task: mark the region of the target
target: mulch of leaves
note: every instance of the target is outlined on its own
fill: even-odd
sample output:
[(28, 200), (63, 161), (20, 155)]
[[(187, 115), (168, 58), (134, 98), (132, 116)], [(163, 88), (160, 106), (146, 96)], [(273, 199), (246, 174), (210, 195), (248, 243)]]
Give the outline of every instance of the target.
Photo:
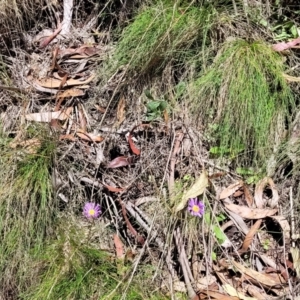
[[(296, 293), (297, 277), (300, 272), (300, 255), (292, 240), (290, 224), (280, 210), (280, 194), (271, 178), (264, 178), (256, 186), (254, 191), (234, 174), (221, 169), (219, 174), (212, 173), (217, 168), (200, 142), (201, 135), (184, 121), (171, 121), (166, 111), (158, 122), (135, 122), (130, 119), (126, 96), (122, 96), (115, 102), (106, 101), (104, 95), (110, 91), (110, 87), (118, 83), (116, 78), (112, 78), (100, 92), (96, 85), (96, 68), (110, 49), (107, 45), (89, 44), (76, 40), (72, 47), (57, 39), (61, 30), (61, 24), (50, 36), (35, 38), (37, 45), (30, 54), (17, 49), (18, 55), (13, 59), (12, 72), (19, 83), (17, 87), (0, 86), (6, 98), (9, 93), (30, 94), (32, 101), (25, 101), (23, 108), (25, 118), (20, 121), (47, 123), (59, 138), (59, 156), (55, 172), (62, 180), (57, 192), (60, 200), (65, 203), (70, 203), (76, 189), (82, 190), (80, 202), (102, 201), (103, 216), (119, 230), (113, 237), (116, 257), (122, 260), (136, 255), (132, 249), (144, 249), (147, 242), (157, 254), (156, 259), (168, 252), (171, 257), (165, 257), (165, 264), (174, 280), (173, 290), (187, 292), (192, 299), (273, 299), (277, 297)], [(213, 236), (215, 247), (201, 252), (202, 260), (192, 261), (185, 246), (187, 242), (179, 222), (173, 233), (173, 243), (167, 242), (164, 219), (153, 222), (152, 214), (165, 209), (163, 203), (175, 190), (176, 180), (187, 174), (198, 175), (201, 169), (201, 174), (182, 196), (171, 212), (161, 212), (167, 218), (170, 214), (178, 222), (190, 198), (198, 197), (209, 191), (209, 201), (215, 203), (212, 215), (224, 210), (226, 217), (216, 224), (227, 237), (222, 244), (217, 244), (216, 232), (207, 224), (203, 223), (207, 228), (204, 239), (209, 235)], [(23, 148), (29, 153), (34, 153), (40, 145), (38, 138), (24, 139), (18, 133), (10, 146)], [(17, 122), (8, 117), (20, 106), (7, 100), (2, 117), (5, 129), (13, 128)], [(94, 93), (100, 98), (91, 102), (88, 97)], [(218, 259), (212, 259), (212, 251)], [(224, 190), (224, 181), (228, 185)]]

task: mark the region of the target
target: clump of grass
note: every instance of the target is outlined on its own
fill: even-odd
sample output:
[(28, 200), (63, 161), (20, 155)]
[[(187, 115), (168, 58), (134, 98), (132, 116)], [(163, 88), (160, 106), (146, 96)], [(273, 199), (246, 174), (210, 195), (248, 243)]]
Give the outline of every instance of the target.
[[(206, 134), (210, 137), (212, 146), (216, 146), (220, 155), (229, 154), (235, 156), (239, 153), (238, 160), (246, 164), (257, 162), (265, 164), (267, 158), (273, 150), (273, 146), (278, 138), (278, 131), (282, 133), (285, 128), (285, 121), (289, 119), (289, 111), (294, 105), (294, 100), (291, 90), (283, 77), (284, 65), (282, 57), (263, 42), (250, 42), (243, 40), (233, 40), (225, 43), (217, 55), (213, 63), (205, 72), (201, 72), (198, 77), (191, 85), (190, 95), (193, 109), (196, 113), (198, 122), (206, 128)], [(277, 124), (278, 120), (282, 120), (281, 124)], [(279, 130), (278, 125), (282, 126)]]
[(33, 248), (41, 250), (46, 237), (51, 234), (53, 227), (53, 221), (56, 207), (56, 203), (52, 193), (51, 174), (52, 161), (56, 146), (54, 141), (44, 129), (40, 128), (31, 128), (26, 133), (25, 140), (29, 140), (34, 137), (40, 141), (40, 145), (33, 150), (33, 148), (25, 150), (21, 148), (13, 151), (9, 145), (9, 141), (3, 133), (0, 139), (2, 142), (0, 146), (0, 164), (1, 168), (0, 179), (1, 188), (0, 191), (0, 233), (1, 237), (0, 250), (1, 261), (0, 262), (0, 285), (1, 287), (0, 296), (5, 299), (16, 296), (18, 292), (26, 288), (34, 278), (30, 275), (30, 267), (29, 263)]
[[(43, 252), (39, 252), (33, 265), (41, 271), (37, 275), (39, 282), (21, 295), (22, 299), (108, 299), (114, 300), (121, 299), (123, 295), (123, 289), (130, 274), (119, 274), (118, 263), (115, 259), (114, 253), (98, 249), (93, 243), (92, 232), (91, 227), (86, 231), (83, 224), (79, 224), (78, 220), (74, 221), (72, 217), (68, 218), (60, 218), (57, 233), (57, 239), (49, 240), (47, 246)], [(131, 284), (126, 292), (126, 299), (165, 299), (162, 295), (157, 297), (155, 292), (149, 290), (148, 285), (146, 293), (136, 282), (137, 274), (134, 281)], [(126, 266), (127, 269), (130, 273), (130, 266)], [(87, 226), (94, 226), (92, 223)], [(115, 289), (116, 293), (112, 293)]]
[(164, 67), (167, 61), (174, 59), (184, 58), (189, 55), (189, 52), (198, 47), (201, 47), (203, 38), (207, 29), (212, 23), (211, 19), (214, 11), (211, 6), (203, 7), (197, 7), (192, 5), (186, 6), (182, 6), (164, 1), (146, 8), (136, 16), (134, 20), (122, 33), (111, 61), (113, 62), (108, 66), (108, 72), (112, 75), (120, 66), (127, 65), (127, 71), (130, 73), (135, 72), (140, 74), (155, 69), (156, 71)]

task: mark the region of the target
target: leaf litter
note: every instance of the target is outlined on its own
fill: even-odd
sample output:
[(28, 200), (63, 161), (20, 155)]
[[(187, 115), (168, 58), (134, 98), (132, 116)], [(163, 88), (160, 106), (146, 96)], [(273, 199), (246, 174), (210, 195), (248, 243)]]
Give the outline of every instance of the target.
[[(125, 96), (120, 97), (114, 110), (106, 103), (92, 103), (92, 107), (96, 109), (95, 117), (91, 117), (91, 109), (85, 114), (84, 107), (90, 105), (85, 97), (93, 87), (96, 78), (92, 65), (88, 60), (101, 54), (101, 47), (83, 44), (74, 48), (56, 46), (55, 51), (50, 51), (51, 46), (61, 29), (61, 24), (58, 24), (56, 31), (40, 42), (40, 47), (51, 53), (52, 59), (48, 67), (52, 71), (42, 76), (40, 70), (33, 65), (27, 77), (27, 82), (37, 90), (57, 101), (54, 105), (36, 107), (35, 111), (26, 112), (25, 121), (51, 123), (55, 119), (60, 141), (68, 146), (61, 156), (67, 156), (70, 150), (70, 156), (79, 156), (78, 161), (88, 167), (83, 171), (89, 173), (89, 178), (81, 181), (104, 193), (109, 206), (114, 207), (110, 213), (116, 228), (120, 228), (118, 222), (122, 219), (127, 230), (122, 233), (128, 241), (138, 247), (142, 247), (151, 240), (150, 248), (159, 256), (167, 249), (170, 258), (165, 260), (171, 274), (177, 273), (172, 267), (175, 263), (174, 253), (180, 253), (180, 264), (184, 279), (175, 281), (182, 291), (187, 285), (195, 299), (260, 299), (260, 295), (267, 297), (269, 292), (279, 296), (280, 290), (285, 291), (291, 277), (286, 267), (286, 256), (275, 257), (272, 250), (278, 248), (279, 241), (275, 239), (267, 228), (267, 222), (276, 223), (281, 229), (280, 233), (286, 245), (290, 243), (290, 231), (289, 222), (279, 213), (279, 193), (272, 179), (267, 177), (257, 183), (253, 194), (253, 186), (249, 186), (241, 180), (228, 184), (217, 197), (213, 188), (219, 184), (220, 177), (226, 177), (227, 173), (223, 172), (216, 176), (190, 157), (195, 151), (192, 140), (184, 129), (184, 124), (179, 124), (182, 139), (189, 142), (188, 151), (185, 149), (181, 158), (193, 166), (189, 167), (177, 159), (183, 144), (178, 142), (175, 161), (171, 169), (182, 177), (190, 173), (194, 183), (186, 185), (182, 194), (174, 207), (178, 216), (183, 219), (188, 200), (197, 197), (210, 201), (212, 205), (227, 215), (226, 219), (217, 224), (231, 224), (223, 230), (231, 244), (226, 253), (227, 262), (223, 263), (220, 258), (224, 257), (223, 248), (216, 253), (218, 259), (213, 260), (204, 253), (197, 269), (192, 275), (190, 256), (192, 247), (187, 247), (189, 241), (178, 229), (177, 242), (171, 246), (177, 249), (173, 254), (165, 243), (167, 239), (163, 220), (154, 222), (151, 218), (159, 209), (163, 210), (165, 198), (161, 196), (149, 211), (147, 205), (151, 208), (151, 202), (141, 208), (136, 207), (133, 200), (141, 196), (153, 196), (159, 184), (164, 184), (164, 177), (167, 172), (169, 154), (174, 150), (170, 146), (173, 137), (171, 115), (164, 109), (161, 122), (154, 125), (145, 124), (135, 125), (128, 115), (130, 111), (130, 103)], [(38, 138), (14, 140), (10, 145), (11, 149), (26, 148), (30, 154), (34, 154), (41, 143)], [(114, 123), (116, 131), (120, 130), (122, 134), (111, 133), (104, 136), (103, 128), (95, 125), (100, 123), (99, 115), (108, 113), (108, 124)], [(97, 172), (93, 171), (95, 158), (93, 154), (93, 143), (100, 143), (109, 148), (104, 157), (96, 166)], [(116, 258), (122, 262), (125, 258), (126, 247), (118, 233), (113, 235)], [(291, 248), (293, 259), (291, 265), (299, 275), (299, 251)], [(211, 237), (214, 250), (218, 247), (214, 232), (209, 228), (207, 232), (202, 232), (204, 240)], [(274, 51), (284, 51), (299, 42), (294, 42), (273, 46)], [(77, 64), (77, 70), (68, 59), (87, 60), (81, 65)], [(95, 118), (94, 126), (97, 130), (93, 133), (89, 132), (89, 121)], [(203, 168), (200, 176), (195, 175), (198, 168)], [(122, 264), (118, 264), (118, 272), (123, 273)], [(266, 196), (266, 188), (271, 191), (272, 196)], [(175, 188), (180, 184), (179, 180), (174, 183)], [(172, 215), (171, 221), (178, 225)], [(259, 269), (259, 260), (264, 268)], [(157, 161), (157, 156), (161, 159), (162, 163)], [(37, 54), (41, 60), (43, 54)], [(118, 155), (109, 155), (115, 151)], [(87, 146), (90, 151), (83, 151)], [(129, 134), (126, 142), (125, 134)], [(90, 180), (93, 175), (96, 180)], [(245, 228), (241, 233), (240, 227)], [(151, 170), (148, 174), (147, 167)], [(263, 244), (270, 240), (269, 244)]]

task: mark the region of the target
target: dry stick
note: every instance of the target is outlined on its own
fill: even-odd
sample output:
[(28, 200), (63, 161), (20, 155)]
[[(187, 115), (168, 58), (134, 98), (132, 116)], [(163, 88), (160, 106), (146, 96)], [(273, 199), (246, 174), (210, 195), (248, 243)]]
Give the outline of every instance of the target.
[(180, 145), (184, 136), (185, 135), (181, 132), (178, 134), (176, 134), (175, 139), (175, 143), (172, 155), (170, 161), (169, 181), (169, 194), (171, 197), (174, 191), (174, 176), (175, 172), (176, 158), (178, 153), (180, 149)]
[(179, 262), (181, 266), (185, 282), (187, 287), (187, 291), (190, 298), (191, 299), (195, 299), (197, 296), (192, 286), (191, 279), (190, 279), (191, 277), (193, 282), (194, 281), (191, 270), (190, 269), (187, 260), (186, 255), (180, 233), (180, 231), (179, 226), (174, 232), (174, 234), (175, 242), (179, 252)]
[[(290, 196), (290, 200), (291, 216), (291, 224), (292, 242), (292, 247), (295, 247), (295, 242), (293, 239), (294, 234), (295, 230), (294, 212), (294, 208), (293, 197), (292, 187), (290, 187), (289, 196)], [(293, 290), (293, 289), (290, 277), (289, 277), (288, 281), (290, 293), (292, 296)], [(284, 257), (286, 257), (285, 254), (286, 245), (285, 244), (285, 238), (283, 238), (284, 246), (283, 248), (284, 252)], [(286, 264), (286, 260), (284, 259), (285, 268), (288, 275), (288, 269)]]

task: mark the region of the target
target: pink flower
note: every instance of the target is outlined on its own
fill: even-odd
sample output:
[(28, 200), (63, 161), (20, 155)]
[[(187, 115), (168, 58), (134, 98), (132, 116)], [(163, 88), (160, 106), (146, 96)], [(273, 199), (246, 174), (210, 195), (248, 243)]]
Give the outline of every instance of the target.
[(93, 203), (85, 203), (83, 211), (83, 214), (86, 218), (91, 219), (96, 219), (100, 216), (101, 212), (101, 209), (99, 204)]
[(188, 204), (188, 209), (191, 215), (195, 216), (202, 217), (204, 213), (204, 206), (203, 202), (202, 202), (196, 198), (190, 198)]

